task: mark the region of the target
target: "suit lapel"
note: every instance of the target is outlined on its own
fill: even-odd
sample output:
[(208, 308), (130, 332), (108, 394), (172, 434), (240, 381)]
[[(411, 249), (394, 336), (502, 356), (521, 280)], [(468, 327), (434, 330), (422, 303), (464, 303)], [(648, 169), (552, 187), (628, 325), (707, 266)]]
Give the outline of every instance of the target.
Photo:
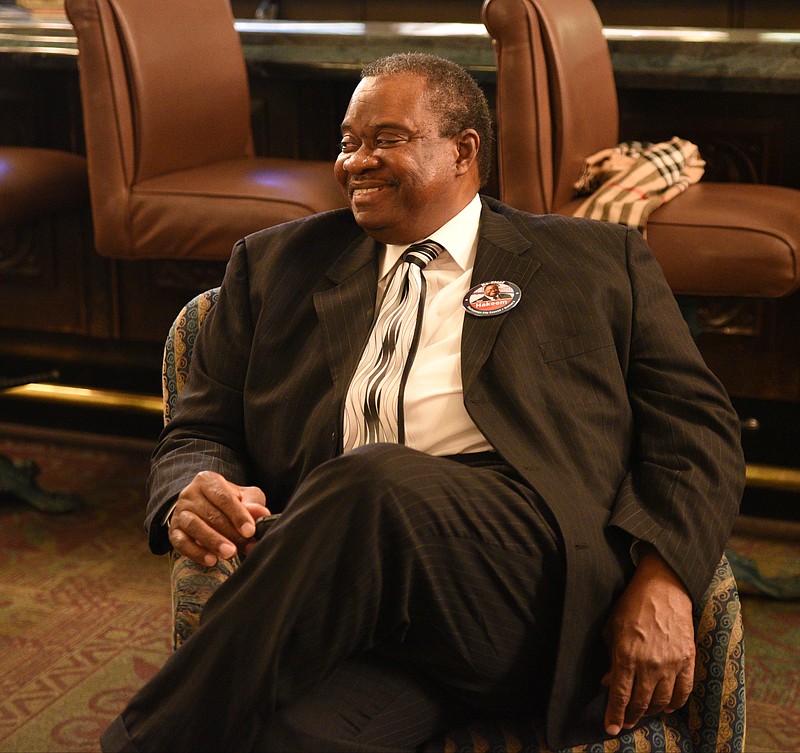
[(347, 385), (347, 381), (354, 370), (373, 320), (377, 285), (377, 274), (378, 244), (366, 235), (361, 235), (350, 245), (326, 273), (333, 287), (314, 294), (314, 303), (322, 328), (327, 357), (334, 384), (334, 398), (337, 405), (341, 404)]
[[(480, 234), (471, 286), (492, 280), (501, 280), (511, 282), (519, 286), (524, 297), (526, 287), (539, 266), (539, 262), (525, 253), (532, 245), (513, 225), (506, 217), (492, 210), (484, 203), (481, 218)], [(466, 313), (462, 336), (462, 382), (465, 391), (469, 388), (491, 351), (499, 330), (508, 316), (513, 316), (513, 309), (507, 313), (489, 317), (477, 317)]]
[[(334, 384), (334, 399), (340, 405), (350, 377), (355, 369), (374, 317), (376, 303), (378, 243), (362, 234), (346, 249), (326, 273), (333, 287), (315, 294), (314, 303), (322, 328), (328, 361)], [(540, 264), (526, 253), (531, 244), (506, 217), (483, 205), (480, 234), (472, 278), (472, 286), (490, 280), (505, 280), (516, 284), (524, 291)], [(462, 336), (462, 379), (465, 390), (470, 386), (491, 352), (497, 333), (512, 312), (491, 317), (477, 317), (466, 314)]]

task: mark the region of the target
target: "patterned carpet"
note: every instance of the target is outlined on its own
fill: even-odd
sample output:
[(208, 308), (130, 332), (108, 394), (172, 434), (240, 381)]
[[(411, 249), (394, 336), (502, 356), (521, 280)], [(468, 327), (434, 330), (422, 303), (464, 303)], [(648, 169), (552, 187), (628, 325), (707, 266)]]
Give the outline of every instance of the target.
[(50, 516), (4, 497), (0, 505), (4, 547), (0, 548), (0, 567), (6, 574), (0, 601), (0, 752), (99, 751), (98, 737), (134, 692), (157, 671), (169, 653), (170, 603), (166, 560), (149, 555), (142, 530), (143, 488), (147, 473), (150, 449), (146, 444), (107, 439), (80, 445), (63, 436), (47, 443), (0, 438), (0, 455), (33, 459), (41, 467), (40, 484), (46, 490), (78, 492), (85, 504), (78, 512)]
[(760, 587), (765, 584), (771, 593), (773, 584), (795, 584), (800, 577), (800, 524), (740, 516), (730, 542), (730, 549), (756, 566), (759, 577), (753, 580), (751, 567), (745, 568), (737, 577), (742, 601), (746, 649), (747, 725), (747, 750), (751, 753), (800, 753), (800, 599), (780, 600), (758, 594)]
[[(6, 574), (0, 598), (0, 753), (65, 753), (100, 750), (96, 739), (138, 687), (156, 672), (169, 653), (170, 606), (166, 560), (148, 554), (141, 524), (150, 445), (146, 442), (57, 432), (43, 441), (41, 432), (0, 424), (0, 456), (33, 459), (41, 467), (40, 484), (44, 489), (78, 493), (85, 504), (76, 512), (50, 516), (0, 494), (0, 517), (4, 545), (0, 551), (0, 566)], [(800, 601), (743, 595), (747, 653), (748, 747), (749, 752), (800, 751)], [(800, 576), (800, 524), (740, 518), (733, 542), (735, 551), (756, 565), (760, 578)]]

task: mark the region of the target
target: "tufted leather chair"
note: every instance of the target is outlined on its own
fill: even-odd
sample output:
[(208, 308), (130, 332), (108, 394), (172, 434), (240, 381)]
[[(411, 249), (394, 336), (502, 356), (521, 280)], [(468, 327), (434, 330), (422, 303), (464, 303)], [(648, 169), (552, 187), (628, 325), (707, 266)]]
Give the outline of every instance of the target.
[[(727, 559), (723, 556), (704, 597), (694, 608), (697, 652), (694, 689), (687, 705), (674, 713), (650, 717), (639, 727), (616, 738), (570, 749), (574, 753), (742, 753), (745, 735), (744, 647), (741, 609), (734, 577)], [(238, 557), (220, 561), (212, 568), (202, 567), (173, 551), (170, 556), (173, 615), (173, 644), (176, 649), (198, 628), (202, 610), (208, 598), (238, 567)], [(446, 753), (548, 753), (542, 726), (533, 720), (482, 720), (471, 725), (451, 731), (441, 739), (426, 745), (425, 750)], [(217, 289), (211, 289), (192, 299), (176, 318), (165, 343), (162, 377), (165, 424), (171, 418), (189, 369), (195, 339), (205, 317), (216, 303)]]
[(154, 258), (227, 259), (234, 243), (249, 232), (345, 204), (329, 162), (254, 157), (249, 88), (245, 63), (228, 0), (67, 0), (65, 7), (78, 39), (80, 81), (96, 249), (103, 255), (121, 258)]
[[(512, 206), (535, 213), (573, 214), (583, 200), (573, 200), (573, 185), (580, 175), (585, 158), (618, 142), (618, 104), (611, 59), (599, 16), (591, 0), (484, 0), (481, 16), (492, 38), (497, 62), (497, 125), (500, 198)], [(800, 283), (799, 247), (800, 243), (800, 191), (776, 186), (699, 182), (649, 216), (646, 237), (676, 295), (780, 297), (795, 291)]]

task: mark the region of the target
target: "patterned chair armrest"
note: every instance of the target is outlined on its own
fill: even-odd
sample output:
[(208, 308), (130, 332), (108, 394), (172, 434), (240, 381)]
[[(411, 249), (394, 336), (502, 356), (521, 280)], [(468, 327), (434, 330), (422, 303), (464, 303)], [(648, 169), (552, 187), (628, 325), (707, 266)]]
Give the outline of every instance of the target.
[[(199, 626), (200, 614), (207, 600), (220, 584), (226, 580), (239, 564), (237, 556), (229, 561), (220, 560), (213, 568), (202, 567), (171, 551), (170, 556), (171, 586), (173, 614), (173, 648), (177, 649)], [(216, 303), (219, 288), (212, 288), (196, 296), (186, 304), (172, 323), (165, 342), (162, 365), (163, 418), (166, 425), (172, 417), (178, 397), (186, 381), (196, 337), (206, 316)]]
[(689, 722), (696, 750), (708, 753), (727, 751), (738, 753), (744, 749), (746, 727), (745, 669), (743, 620), (740, 600), (733, 572), (727, 558), (724, 554), (704, 597), (695, 607), (697, 653), (694, 688), (688, 704)]
[(206, 316), (216, 303), (220, 288), (212, 288), (194, 297), (180, 312), (171, 326), (165, 342), (162, 365), (162, 388), (164, 424), (168, 423), (174, 412), (176, 402), (187, 378), (195, 339)]
[(235, 570), (240, 563), (237, 555), (230, 560), (219, 560), (215, 566), (208, 568), (197, 564), (172, 550), (169, 555), (170, 559), (173, 619), (173, 647), (176, 651), (199, 627), (201, 613), (204, 606), (213, 593)]

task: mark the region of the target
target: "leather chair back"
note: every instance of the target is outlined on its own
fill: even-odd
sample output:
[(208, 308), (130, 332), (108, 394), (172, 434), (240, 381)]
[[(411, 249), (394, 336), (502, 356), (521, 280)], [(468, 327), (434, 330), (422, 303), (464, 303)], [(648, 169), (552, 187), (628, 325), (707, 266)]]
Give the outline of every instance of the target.
[[(218, 160), (253, 155), (253, 141), (250, 126), (250, 95), (245, 64), (229, 5), (211, 0), (180, 1), (140, 0), (135, 3), (119, 3), (114, 0), (103, 0), (118, 26), (118, 36), (126, 50), (125, 60), (118, 60), (112, 79), (115, 91), (123, 91), (127, 82), (133, 114), (135, 145), (134, 182)], [(151, 23), (155, 15), (161, 17), (160, 24)]]
[[(82, 88), (86, 141), (91, 145), (87, 155), (97, 245), (108, 255), (124, 255), (131, 245), (128, 201), (131, 188), (141, 181), (173, 171), (228, 158), (251, 156), (253, 152), (247, 73), (229, 5), (211, 0), (139, 0), (135, 3), (119, 3), (114, 0), (69, 0), (65, 8), (80, 40), (79, 64), (91, 85)], [(152, 18), (167, 16), (166, 23), (152, 24)]]
[(573, 184), (580, 176), (585, 157), (618, 142), (618, 103), (610, 54), (602, 32), (602, 24), (593, 3), (588, 0), (558, 0), (555, 13), (551, 3), (528, 0), (523, 3), (508, 3), (486, 0), (483, 9), (483, 20), (492, 38), (498, 63), (497, 93), (498, 145), (498, 165), (501, 197), (514, 207), (535, 213), (549, 213), (569, 202), (574, 194)]

